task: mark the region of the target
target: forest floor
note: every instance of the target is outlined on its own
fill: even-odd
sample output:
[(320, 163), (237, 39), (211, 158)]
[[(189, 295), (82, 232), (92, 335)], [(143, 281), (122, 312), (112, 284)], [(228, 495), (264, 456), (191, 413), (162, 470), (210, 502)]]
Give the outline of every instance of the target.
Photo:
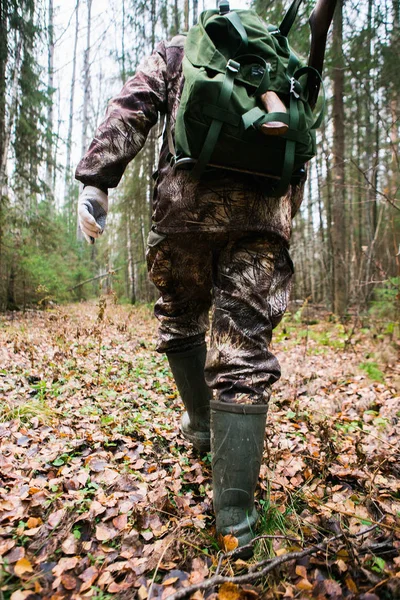
[[(269, 413), (265, 449), (257, 500), (260, 517), (254, 557), (246, 562), (234, 555), (235, 539), (226, 536), (222, 553), (215, 538), (209, 453), (199, 457), (180, 434), (179, 424), (182, 408), (164, 356), (154, 353), (156, 324), (148, 307), (124, 307), (103, 298), (98, 304), (88, 303), (0, 316), (0, 600), (139, 598), (145, 600), (183, 597), (189, 585), (193, 599), (218, 598), (224, 600), (285, 599), (353, 599), (368, 600), (400, 598), (400, 369), (397, 359), (399, 347), (388, 330), (319, 317), (305, 323), (306, 311), (286, 318), (277, 330), (273, 347), (282, 364), (282, 379), (277, 385)], [(222, 586), (213, 585), (215, 575)]]

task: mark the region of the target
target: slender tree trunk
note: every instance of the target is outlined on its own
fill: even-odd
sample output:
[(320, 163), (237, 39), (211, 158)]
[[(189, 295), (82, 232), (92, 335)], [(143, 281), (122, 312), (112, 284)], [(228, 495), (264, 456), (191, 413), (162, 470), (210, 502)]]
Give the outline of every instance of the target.
[[(135, 285), (134, 260), (132, 244), (132, 238), (131, 225), (130, 212), (126, 216), (126, 233), (127, 241), (128, 263), (128, 296), (131, 304), (135, 304), (136, 300)], [(130, 208), (128, 205), (128, 212)]]
[(156, 0), (151, 0), (151, 52), (153, 53), (155, 46), (155, 32), (157, 16), (156, 4)]
[(46, 152), (46, 179), (47, 193), (52, 203), (54, 199), (53, 180), (53, 172), (54, 168), (53, 159), (53, 125), (54, 103), (53, 97), (54, 93), (54, 11), (53, 0), (49, 0), (48, 7), (48, 80), (47, 89), (48, 101), (46, 142), (47, 147)]
[[(81, 143), (81, 157), (85, 154), (87, 148), (87, 144), (89, 120), (90, 85), (91, 84), (90, 75), (90, 58), (91, 36), (91, 16), (92, 0), (86, 0), (87, 4), (87, 27), (86, 46), (84, 54), (84, 68), (83, 91), (84, 94), (83, 99), (82, 132)], [(79, 226), (78, 219), (77, 220), (77, 238), (81, 240), (82, 236)]]
[(85, 153), (87, 145), (89, 118), (90, 87), (90, 58), (91, 36), (91, 16), (92, 0), (86, 0), (87, 4), (87, 27), (86, 46), (84, 54), (84, 75), (83, 92), (84, 90), (83, 105), (82, 130), (81, 153), (82, 157)]
[(316, 302), (315, 285), (315, 272), (316, 266), (314, 258), (316, 254), (315, 249), (314, 223), (313, 218), (313, 197), (312, 174), (310, 171), (308, 181), (308, 194), (307, 217), (307, 242), (306, 246), (308, 267), (310, 280), (310, 293), (312, 302)]
[(176, 35), (179, 33), (180, 27), (179, 9), (178, 6), (178, 0), (174, 0), (174, 35)]
[[(76, 75), (77, 53), (78, 36), (79, 32), (79, 6), (80, 0), (77, 0), (75, 8), (75, 29), (74, 44), (72, 64), (72, 72), (70, 88), (69, 107), (68, 130), (67, 136), (66, 151), (65, 179), (64, 181), (65, 187), (64, 196), (68, 198), (71, 179), (71, 163), (72, 139), (74, 116), (74, 109), (75, 89)], [(69, 204), (68, 199), (67, 204)], [(70, 220), (68, 220), (69, 224)]]
[(193, 25), (197, 23), (198, 19), (198, 0), (193, 0), (192, 11), (193, 9)]
[(126, 67), (125, 44), (125, 0), (122, 0), (122, 21), (121, 44), (121, 50), (122, 54), (121, 61), (122, 68), (121, 75), (122, 83), (125, 84), (126, 80)]
[[(6, 69), (8, 57), (8, 26), (7, 22), (8, 4), (7, 0), (1, 0), (0, 5), (0, 161), (4, 155), (6, 132)], [(5, 174), (2, 167), (0, 174), (0, 201), (3, 193)]]
[(6, 195), (7, 191), (6, 187), (7, 179), (7, 160), (11, 137), (11, 135), (17, 111), (18, 91), (18, 82), (20, 74), (22, 49), (22, 36), (18, 36), (16, 31), (15, 38), (15, 58), (12, 78), (10, 107), (9, 109), (8, 122), (6, 123), (5, 134), (3, 141), (2, 154), (0, 157), (0, 180), (2, 188), (2, 195)]
[(189, 0), (184, 0), (184, 31), (188, 31), (189, 29)]
[(347, 301), (346, 276), (347, 272), (346, 255), (346, 229), (345, 206), (345, 143), (344, 114), (344, 66), (342, 50), (343, 36), (343, 0), (339, 0), (335, 12), (333, 34), (333, 54), (335, 58), (335, 65), (333, 71), (333, 169), (334, 193), (332, 211), (332, 231), (334, 278), (334, 312), (343, 316), (347, 307)]

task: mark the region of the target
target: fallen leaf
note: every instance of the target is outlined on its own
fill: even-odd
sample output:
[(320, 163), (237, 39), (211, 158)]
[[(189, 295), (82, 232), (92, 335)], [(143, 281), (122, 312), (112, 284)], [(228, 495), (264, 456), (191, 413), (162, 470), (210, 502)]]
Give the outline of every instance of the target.
[(138, 599), (141, 600), (146, 600), (148, 597), (148, 593), (146, 588), (142, 585), (141, 585), (138, 591)]
[(90, 588), (91, 587), (98, 576), (99, 572), (94, 566), (92, 566), (88, 568), (80, 575), (79, 574), (79, 578), (83, 580), (83, 583), (80, 588), (80, 592), (82, 592)]
[(64, 571), (70, 570), (75, 568), (78, 563), (78, 558), (76, 557), (62, 557), (57, 564), (52, 570), (52, 574), (53, 573), (55, 577), (60, 577)]
[(32, 590), (28, 590), (22, 591), (23, 590), (18, 590), (14, 592), (13, 592), (10, 597), (10, 600), (25, 600), (29, 596), (33, 594)]
[(235, 550), (238, 546), (238, 539), (234, 536), (229, 534), (222, 537), (221, 544), (222, 548), (227, 552), (229, 552)]
[(161, 585), (166, 586), (171, 585), (180, 579), (177, 577), (171, 577), (164, 581), (163, 581)]
[(24, 557), (17, 561), (14, 567), (14, 573), (19, 577), (21, 577), (24, 573), (28, 573), (33, 572), (33, 568), (31, 563), (28, 559)]
[(43, 519), (38, 518), (30, 517), (27, 522), (27, 527), (30, 529), (36, 528), (43, 523), (42, 520)]
[(57, 527), (59, 525), (66, 513), (66, 509), (61, 509), (51, 513), (48, 519), (47, 524), (53, 529)]
[(96, 539), (99, 541), (107, 541), (111, 539), (112, 539), (118, 535), (118, 530), (113, 527), (109, 527), (103, 524), (100, 524), (96, 526)]
[(295, 571), (297, 575), (304, 579), (307, 579), (307, 571), (305, 567), (301, 565), (296, 565)]
[[(219, 589), (218, 594), (218, 600), (239, 600), (241, 596), (241, 591), (238, 585), (231, 583), (227, 582), (222, 584)], [(227, 535), (223, 537), (228, 537)]]
[(9, 564), (14, 564), (25, 556), (25, 549), (22, 547), (14, 547), (5, 557), (5, 558)]
[(309, 591), (313, 589), (313, 585), (306, 579), (301, 579), (300, 581), (295, 584), (295, 587), (300, 590)]
[(61, 577), (61, 582), (64, 587), (68, 590), (72, 590), (76, 588), (77, 584), (78, 583), (76, 578), (72, 575), (67, 573), (64, 573)]
[(72, 533), (68, 535), (68, 536), (63, 542), (61, 546), (62, 549), (65, 554), (69, 555), (73, 554), (77, 554), (78, 546), (78, 541)]
[(10, 550), (15, 546), (16, 542), (15, 540), (7, 539), (5, 540), (0, 540), (0, 556), (2, 556)]
[(122, 514), (112, 520), (112, 522), (115, 528), (119, 531), (123, 530), (127, 527), (128, 519), (128, 518), (126, 514)]

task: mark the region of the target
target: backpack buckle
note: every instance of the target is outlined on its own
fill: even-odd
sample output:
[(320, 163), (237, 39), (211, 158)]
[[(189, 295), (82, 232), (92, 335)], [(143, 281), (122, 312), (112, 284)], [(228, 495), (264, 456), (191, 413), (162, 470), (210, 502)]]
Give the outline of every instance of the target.
[(222, 15), (226, 14), (230, 12), (230, 9), (229, 0), (221, 0), (218, 6), (220, 15)]
[(227, 63), (226, 68), (235, 73), (239, 73), (240, 68), (241, 64), (237, 62), (232, 59), (229, 59)]
[(300, 94), (296, 91), (296, 89), (300, 91), (301, 91), (301, 87), (298, 81), (293, 77), (290, 80), (290, 93), (294, 93), (293, 94), (296, 99), (298, 99), (300, 98)]

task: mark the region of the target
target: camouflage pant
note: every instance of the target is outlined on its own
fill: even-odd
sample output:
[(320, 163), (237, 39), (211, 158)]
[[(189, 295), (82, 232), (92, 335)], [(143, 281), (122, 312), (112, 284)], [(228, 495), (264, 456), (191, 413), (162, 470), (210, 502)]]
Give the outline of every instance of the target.
[(280, 367), (276, 358), (269, 350), (273, 328), (279, 323), (286, 309), (290, 290), (293, 267), (288, 251), (280, 239), (267, 234), (206, 233), (194, 234), (182, 234), (163, 236), (151, 231), (147, 253), (149, 276), (162, 295), (155, 305), (155, 314), (159, 322), (159, 352), (175, 352), (184, 351), (203, 343), (209, 324), (209, 312), (212, 307), (212, 321), (211, 342), (207, 357), (205, 372), (206, 382), (215, 392), (219, 401), (235, 403), (263, 404), (268, 402), (271, 384), (280, 378)]

